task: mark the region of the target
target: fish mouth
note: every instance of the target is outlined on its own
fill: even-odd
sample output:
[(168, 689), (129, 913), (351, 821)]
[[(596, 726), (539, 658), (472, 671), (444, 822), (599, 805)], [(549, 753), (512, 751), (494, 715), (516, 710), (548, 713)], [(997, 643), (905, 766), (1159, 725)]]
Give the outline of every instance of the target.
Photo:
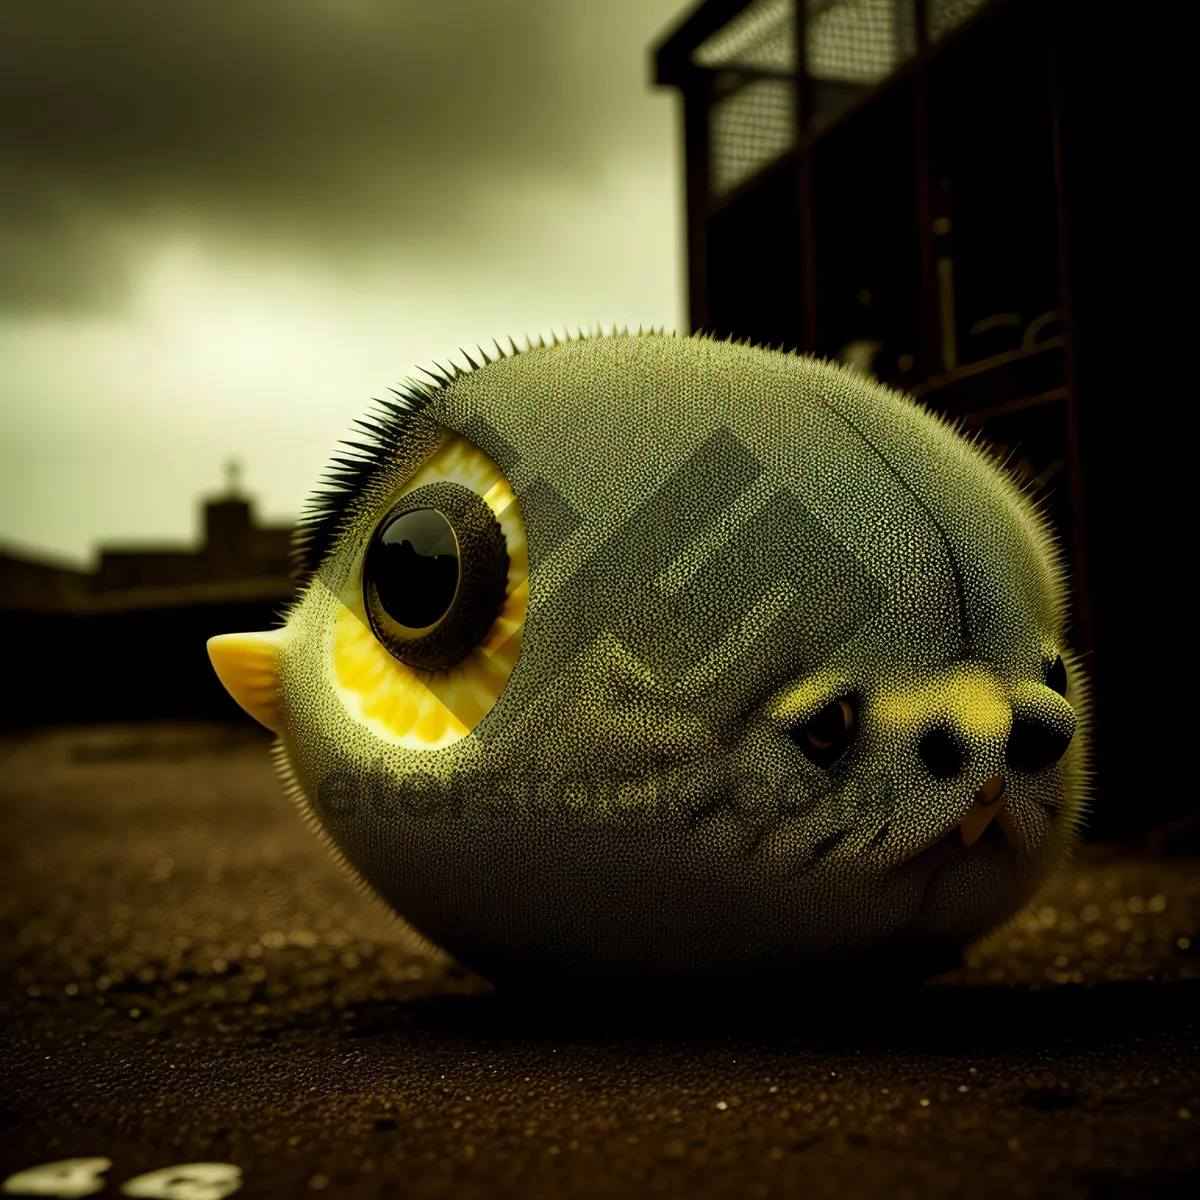
[(900, 865), (904, 867), (938, 865), (949, 859), (963, 857), (975, 846), (1001, 846), (1013, 852), (1020, 852), (1023, 847), (1006, 811), (1006, 781), (1002, 775), (994, 775), (977, 788), (970, 808), (948, 828), (937, 834)]

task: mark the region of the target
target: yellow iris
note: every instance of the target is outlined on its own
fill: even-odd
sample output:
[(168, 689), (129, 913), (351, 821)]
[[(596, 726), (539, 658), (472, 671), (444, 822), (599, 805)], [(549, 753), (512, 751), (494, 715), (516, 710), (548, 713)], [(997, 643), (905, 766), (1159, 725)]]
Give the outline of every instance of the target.
[(451, 432), (392, 501), (428, 484), (451, 480), (478, 493), (493, 511), (504, 533), (509, 559), (504, 603), (484, 639), (461, 660), (445, 670), (427, 671), (412, 668), (397, 660), (375, 637), (362, 602), (362, 561), (358, 565), (348, 604), (341, 604), (334, 629), (334, 664), (336, 687), (347, 709), (381, 738), (414, 750), (435, 750), (450, 745), (469, 734), (495, 703), (508, 680), (519, 655), (528, 604), (528, 555), (523, 522), (512, 489), (498, 466), (468, 440)]

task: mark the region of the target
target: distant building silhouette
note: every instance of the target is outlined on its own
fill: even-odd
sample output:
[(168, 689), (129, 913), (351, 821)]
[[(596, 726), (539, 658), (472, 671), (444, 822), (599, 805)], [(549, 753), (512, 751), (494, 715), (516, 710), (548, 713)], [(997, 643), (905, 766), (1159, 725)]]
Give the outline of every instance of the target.
[(88, 572), (10, 551), (0, 551), (0, 611), (59, 612), (85, 612), (234, 600), (286, 600), (293, 592), (289, 551), (292, 526), (257, 526), (250, 501), (238, 490), (238, 464), (232, 460), (226, 467), (230, 482), (225, 494), (204, 501), (204, 538), (199, 550), (151, 546), (101, 547), (97, 569)]
[(216, 633), (273, 629), (294, 592), (289, 551), (291, 526), (261, 527), (255, 523), (251, 502), (238, 490), (236, 465), (230, 464), (227, 492), (204, 501), (204, 541), (198, 550), (148, 546), (102, 547), (95, 571), (84, 571), (44, 558), (0, 550), (0, 606), (6, 629), (6, 688), (0, 694), (0, 726), (19, 727), (48, 723), (200, 717), (241, 722), (250, 721), (219, 684), (207, 657), (206, 640)]

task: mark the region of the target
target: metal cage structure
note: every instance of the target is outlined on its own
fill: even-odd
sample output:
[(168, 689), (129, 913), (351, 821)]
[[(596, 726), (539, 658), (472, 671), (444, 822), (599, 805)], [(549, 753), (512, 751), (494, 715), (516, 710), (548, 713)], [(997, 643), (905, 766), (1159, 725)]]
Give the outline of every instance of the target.
[[(1080, 288), (1109, 231), (1085, 248), (1084, 226), (1108, 163), (1089, 149), (1106, 80), (1088, 89), (1092, 64), (1081, 33), (1097, 16), (1074, 0), (703, 0), (653, 51), (655, 83), (679, 89), (683, 102), (689, 315), (691, 328), (847, 362), (983, 434), (1042, 497), (1069, 559), (1073, 582), (1071, 642), (1096, 682), (1091, 575), (1105, 548), (1084, 522), (1096, 492), (1084, 493), (1084, 457), (1111, 412), (1085, 403), (1080, 391), (1102, 388), (1105, 348), (1080, 309), (1100, 303)], [(1098, 738), (1104, 737), (1103, 681), (1095, 689)]]

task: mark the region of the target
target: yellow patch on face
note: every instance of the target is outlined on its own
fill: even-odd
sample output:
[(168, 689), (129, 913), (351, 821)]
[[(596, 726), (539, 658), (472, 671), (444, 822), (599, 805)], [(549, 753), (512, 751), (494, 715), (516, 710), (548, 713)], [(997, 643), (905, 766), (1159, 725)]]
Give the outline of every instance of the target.
[(899, 734), (918, 725), (931, 714), (952, 715), (957, 726), (984, 739), (1005, 738), (1013, 720), (1011, 702), (994, 678), (977, 670), (959, 668), (917, 686), (905, 685), (881, 688), (872, 705), (875, 722)]
[(774, 695), (766, 708), (767, 715), (774, 721), (787, 726), (797, 724), (812, 717), (827, 703), (841, 692), (847, 690), (841, 677), (826, 671), (789, 684)]
[(491, 508), (504, 534), (509, 560), (504, 603), (483, 640), (460, 661), (440, 671), (423, 671), (400, 662), (381, 644), (372, 629), (363, 600), (362, 575), (365, 547), (354, 567), (335, 621), (333, 656), (335, 687), (347, 709), (380, 739), (413, 750), (438, 750), (467, 736), (498, 700), (519, 657), (528, 604), (528, 554), (523, 521), (513, 491), (497, 464), (465, 438), (448, 432), (438, 448), (380, 512), (380, 520), (401, 497), (428, 484), (450, 481), (471, 489)]

